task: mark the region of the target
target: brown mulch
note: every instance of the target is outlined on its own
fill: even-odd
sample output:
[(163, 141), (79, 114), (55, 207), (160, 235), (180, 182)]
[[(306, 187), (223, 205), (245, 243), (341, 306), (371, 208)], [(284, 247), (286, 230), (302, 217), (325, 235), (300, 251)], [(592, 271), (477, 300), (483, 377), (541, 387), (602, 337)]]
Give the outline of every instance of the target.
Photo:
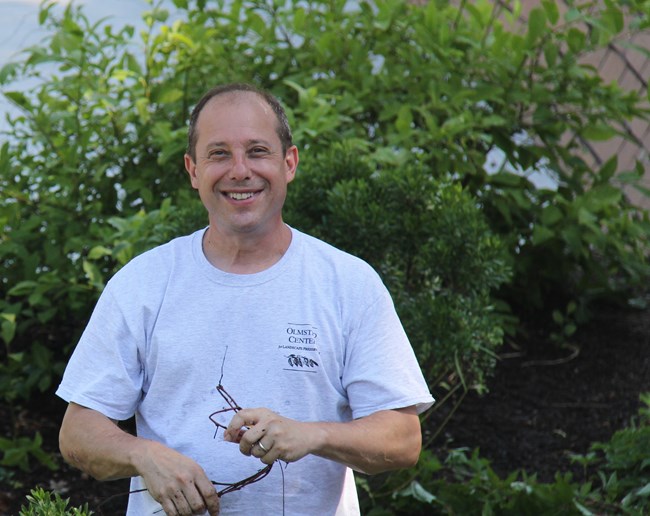
[(504, 346), (495, 375), (489, 382), (489, 392), (485, 395), (469, 394), (433, 446), (440, 449), (466, 447), (470, 449), (479, 448), (481, 457), (489, 459), (494, 470), (502, 477), (518, 469), (537, 474), (539, 481), (551, 482), (556, 472), (571, 472), (578, 481), (584, 473), (581, 466), (570, 461), (570, 455), (588, 453), (591, 443), (607, 441), (615, 431), (628, 425), (641, 406), (639, 394), (650, 391), (650, 312), (625, 312), (604, 310), (572, 339), (574, 349), (560, 349), (534, 337), (524, 346)]
[[(582, 470), (568, 459), (571, 453), (586, 454), (591, 443), (606, 441), (617, 430), (627, 425), (640, 406), (639, 393), (650, 392), (650, 312), (624, 312), (604, 310), (593, 322), (580, 330), (573, 340), (580, 350), (577, 356), (571, 356), (571, 350), (561, 350), (536, 339), (517, 347), (505, 345), (494, 377), (489, 381), (489, 393), (482, 397), (470, 392), (449, 423), (431, 446), (442, 453), (448, 448), (479, 448), (481, 456), (489, 460), (497, 473), (504, 475), (518, 469), (538, 474), (539, 481), (552, 481), (555, 472), (572, 471), (578, 479)], [(35, 464), (29, 473), (16, 472), (9, 478), (0, 471), (0, 515), (18, 515), (21, 506), (26, 504), (25, 495), (35, 486), (58, 491), (75, 506), (87, 503), (95, 512), (106, 516), (124, 514), (126, 495), (99, 506), (112, 496), (128, 491), (128, 481), (98, 482), (64, 465), (57, 451), (57, 429), (66, 404), (49, 394), (17, 414), (15, 420), (22, 435), (34, 435), (37, 430), (43, 435), (45, 449), (53, 453), (60, 467), (56, 472)], [(430, 433), (452, 405), (448, 404), (434, 413), (425, 426), (426, 433)], [(0, 406), (0, 425), (8, 436), (12, 419), (8, 408)]]

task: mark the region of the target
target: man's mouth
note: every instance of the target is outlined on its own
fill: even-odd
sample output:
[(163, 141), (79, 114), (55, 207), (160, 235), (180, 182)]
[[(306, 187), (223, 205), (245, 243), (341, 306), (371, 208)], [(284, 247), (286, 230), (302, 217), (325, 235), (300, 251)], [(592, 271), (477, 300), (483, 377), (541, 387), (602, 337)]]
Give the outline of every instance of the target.
[(254, 196), (254, 192), (228, 192), (226, 195), (230, 198), (236, 200), (245, 200), (250, 198)]

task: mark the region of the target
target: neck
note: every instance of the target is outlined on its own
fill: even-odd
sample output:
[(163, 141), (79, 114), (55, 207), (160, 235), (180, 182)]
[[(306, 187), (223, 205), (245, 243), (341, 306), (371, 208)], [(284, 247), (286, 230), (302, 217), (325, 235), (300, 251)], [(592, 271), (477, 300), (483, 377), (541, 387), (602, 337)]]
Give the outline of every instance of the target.
[(203, 238), (203, 252), (210, 263), (217, 268), (225, 272), (237, 274), (250, 274), (260, 272), (267, 269), (279, 261), (288, 249), (292, 238), (291, 230), (284, 224), (274, 233), (261, 236), (254, 234), (241, 233), (228, 235), (221, 232), (211, 224)]

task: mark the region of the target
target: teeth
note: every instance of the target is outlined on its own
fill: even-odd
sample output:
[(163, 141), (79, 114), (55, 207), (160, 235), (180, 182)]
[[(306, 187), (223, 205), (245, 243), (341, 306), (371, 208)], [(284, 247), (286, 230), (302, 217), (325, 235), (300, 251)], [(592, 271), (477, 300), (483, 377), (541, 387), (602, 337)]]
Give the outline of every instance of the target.
[(244, 200), (252, 197), (254, 193), (236, 193), (232, 192), (228, 194), (230, 198), (237, 200)]

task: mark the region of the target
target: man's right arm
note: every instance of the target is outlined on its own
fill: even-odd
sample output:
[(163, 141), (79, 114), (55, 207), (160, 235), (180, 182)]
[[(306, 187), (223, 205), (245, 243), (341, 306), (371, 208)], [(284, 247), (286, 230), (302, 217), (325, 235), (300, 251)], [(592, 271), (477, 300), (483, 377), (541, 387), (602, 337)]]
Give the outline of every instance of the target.
[(215, 489), (203, 470), (195, 461), (157, 442), (134, 436), (120, 429), (116, 423), (99, 412), (70, 402), (63, 419), (59, 439), (61, 452), (65, 460), (73, 466), (80, 469), (98, 480), (109, 480), (141, 475), (151, 496), (160, 503), (167, 514), (202, 514), (207, 510), (211, 516), (219, 513), (219, 499)]

